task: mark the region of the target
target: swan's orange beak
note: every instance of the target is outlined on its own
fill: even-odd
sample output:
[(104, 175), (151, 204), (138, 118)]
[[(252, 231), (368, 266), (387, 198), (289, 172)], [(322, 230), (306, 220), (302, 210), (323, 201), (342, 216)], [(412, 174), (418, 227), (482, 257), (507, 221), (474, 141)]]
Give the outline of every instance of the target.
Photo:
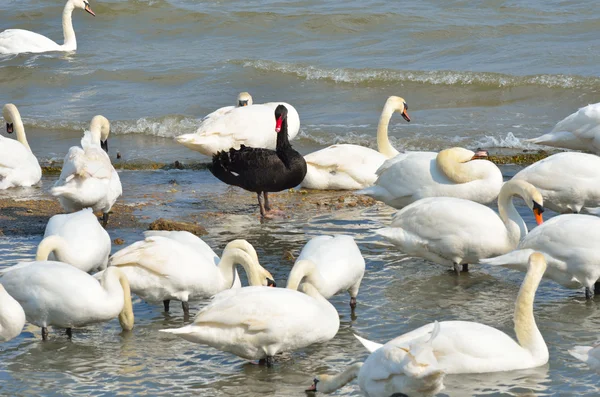
[(474, 156), (470, 159), (472, 160), (481, 159), (487, 159), (489, 154), (487, 150), (481, 149), (477, 149), (475, 152)]
[(543, 223), (543, 218), (542, 214), (543, 210), (541, 207), (534, 207), (533, 212), (535, 216), (536, 222), (539, 226), (540, 225)]
[(93, 16), (97, 16), (96, 15), (91, 8), (89, 4), (86, 3), (85, 10), (87, 12)]
[(403, 118), (408, 122), (412, 121), (411, 120), (408, 114), (406, 109), (404, 109), (402, 113), (401, 112)]
[(283, 116), (280, 116), (276, 121), (275, 131), (278, 133), (280, 132), (283, 119)]

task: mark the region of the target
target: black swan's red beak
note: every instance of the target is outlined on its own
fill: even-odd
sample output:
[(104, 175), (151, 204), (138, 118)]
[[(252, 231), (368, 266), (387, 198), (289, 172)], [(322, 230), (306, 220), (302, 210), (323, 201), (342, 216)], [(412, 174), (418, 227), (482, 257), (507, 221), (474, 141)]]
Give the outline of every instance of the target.
[(283, 116), (280, 116), (280, 117), (276, 119), (276, 123), (275, 130), (278, 134), (279, 133), (281, 129), (283, 118)]

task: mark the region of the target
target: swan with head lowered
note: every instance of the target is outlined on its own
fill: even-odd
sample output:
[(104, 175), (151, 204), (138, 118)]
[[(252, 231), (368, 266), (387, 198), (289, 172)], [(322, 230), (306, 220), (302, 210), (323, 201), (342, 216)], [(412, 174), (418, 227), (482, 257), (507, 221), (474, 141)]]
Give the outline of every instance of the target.
[(114, 168), (108, 155), (108, 138), (110, 131), (110, 123), (104, 116), (98, 115), (91, 120), (90, 130), (85, 132), (81, 142), (81, 147), (75, 146), (71, 147), (64, 160), (60, 176), (51, 191), (52, 196), (57, 196), (61, 205), (65, 211), (72, 212), (87, 208), (103, 212), (103, 225), (106, 226), (110, 210), (122, 192), (122, 186), (118, 174)]
[(221, 291), (240, 286), (239, 278), (236, 271), (236, 265), (240, 264), (245, 270), (250, 285), (275, 286), (273, 275), (260, 265), (256, 252), (250, 243), (245, 240), (234, 240), (227, 244), (220, 259), (204, 241), (188, 232), (179, 231), (177, 232), (148, 232), (144, 240), (132, 244), (115, 253), (110, 259), (109, 268), (114, 267), (119, 268), (127, 277), (132, 291), (143, 299), (150, 302), (163, 302), (165, 311), (169, 311), (170, 300), (180, 300), (185, 314), (189, 313), (189, 299), (210, 297)]
[(543, 145), (563, 148), (575, 150), (591, 151), (600, 154), (600, 103), (596, 103), (581, 108), (558, 123), (556, 125), (551, 132), (536, 138), (527, 140), (529, 142)]
[(6, 129), (9, 134), (15, 132), (17, 140), (10, 139), (0, 136), (0, 190), (20, 186), (25, 187), (34, 185), (40, 181), (42, 174), (42, 170), (36, 157), (32, 152), (30, 147), (27, 141), (23, 124), (19, 111), (15, 105), (10, 103), (3, 106), (3, 117), (6, 123)]
[(336, 144), (309, 154), (305, 156), (307, 167), (307, 173), (301, 185), (303, 188), (326, 190), (351, 190), (362, 189), (372, 185), (377, 178), (376, 171), (387, 160), (394, 157), (400, 153), (389, 143), (388, 128), (391, 117), (395, 111), (399, 112), (406, 121), (411, 122), (407, 112), (408, 108), (405, 99), (395, 96), (390, 96), (387, 100), (381, 114), (377, 131), (377, 141), (378, 151), (363, 146), (351, 144)]
[(439, 333), (440, 328), (439, 323), (435, 322), (434, 328), (428, 340), (423, 338), (400, 343), (389, 342), (371, 353), (365, 362), (352, 364), (341, 373), (336, 375), (319, 375), (314, 378), (313, 383), (307, 392), (315, 392), (330, 393), (340, 388), (357, 377), (361, 391), (368, 397), (389, 397), (398, 393), (402, 395), (417, 396), (430, 396), (436, 394), (444, 388), (443, 381), (445, 374), (439, 367), (438, 363), (433, 351), (433, 341)]
[(176, 138), (177, 142), (191, 149), (208, 156), (212, 156), (221, 151), (226, 151), (231, 148), (238, 149), (243, 145), (248, 147), (272, 149), (276, 148), (278, 134), (275, 133), (275, 121), (272, 116), (274, 111), (279, 105), (283, 105), (288, 109), (289, 139), (294, 139), (299, 132), (300, 122), (298, 113), (292, 105), (284, 102), (270, 102), (262, 104), (252, 104), (252, 98), (248, 93), (244, 92), (238, 96), (237, 106), (221, 108), (203, 118), (201, 124), (195, 133), (181, 135)]
[(356, 306), (356, 299), (365, 270), (365, 261), (355, 241), (351, 236), (341, 235), (334, 236), (320, 236), (312, 238), (303, 248), (288, 277), (287, 288), (296, 290), (302, 281), (306, 281), (315, 287), (321, 295), (328, 299), (339, 292), (348, 291), (350, 298), (350, 305), (353, 310)]
[(496, 199), (503, 182), (502, 174), (498, 167), (490, 161), (484, 160), (488, 157), (487, 151), (483, 150), (472, 151), (458, 147), (443, 150), (438, 153), (432, 152), (412, 152), (402, 153), (393, 158), (386, 161), (377, 171), (377, 179), (374, 185), (357, 192), (367, 195), (398, 209), (423, 198), (430, 197), (452, 197), (461, 198), (484, 204), (488, 203)]
[[(439, 323), (439, 332), (432, 341), (433, 354), (437, 360), (439, 369), (447, 374), (481, 373), (518, 370), (537, 367), (546, 364), (549, 358), (548, 348), (536, 324), (533, 312), (533, 305), (536, 292), (546, 268), (544, 257), (541, 253), (532, 253), (528, 260), (528, 269), (515, 302), (514, 318), (514, 329), (516, 336), (516, 341), (502, 331), (480, 323), (464, 321), (443, 321)], [(401, 346), (429, 339), (436, 328), (436, 323), (430, 323), (393, 339), (385, 345)], [(356, 336), (367, 349), (372, 352), (380, 349), (383, 345)]]
[(212, 302), (198, 313), (192, 324), (176, 329), (165, 329), (160, 331), (174, 334), (189, 341), (207, 345), (249, 360), (260, 360), (270, 366), (274, 356), (279, 352), (296, 350), (312, 344), (326, 342), (335, 336), (339, 328), (339, 316), (334, 306), (329, 302), (311, 284), (305, 283), (300, 286), (300, 291), (284, 288), (271, 288), (255, 286), (226, 290), (214, 296)]
[(406, 254), (423, 258), (436, 263), (452, 266), (458, 275), (462, 266), (466, 272), (469, 263), (478, 263), (482, 259), (502, 254), (513, 250), (527, 233), (527, 226), (513, 204), (513, 196), (520, 196), (533, 212), (538, 224), (542, 224), (543, 198), (533, 185), (523, 181), (512, 180), (504, 184), (498, 197), (499, 214), (495, 213), (491, 208), (473, 201), (451, 197), (432, 197), (419, 200), (397, 212), (390, 227), (377, 230), (376, 232), (395, 245)]
[(0, 283), (0, 342), (6, 342), (12, 340), (20, 334), (25, 324), (26, 317), (22, 307), (12, 296), (8, 294), (4, 287)]
[(64, 43), (61, 45), (42, 35), (30, 31), (19, 29), (8, 29), (0, 33), (0, 54), (35, 53), (40, 53), (54, 51), (75, 51), (77, 48), (77, 43), (72, 21), (72, 13), (75, 8), (84, 10), (93, 16), (95, 16), (87, 0), (68, 0), (65, 5), (62, 17), (62, 22), (64, 38)]
[(550, 219), (534, 229), (522, 239), (514, 251), (492, 258), (479, 260), (483, 264), (508, 267), (523, 271), (526, 270), (527, 259), (532, 252), (537, 251), (543, 254), (548, 264), (548, 269), (544, 276), (568, 288), (576, 289), (585, 287), (586, 298), (592, 298), (595, 288), (598, 293), (595, 283), (600, 280), (600, 228), (600, 218), (591, 215), (577, 214), (563, 214)]

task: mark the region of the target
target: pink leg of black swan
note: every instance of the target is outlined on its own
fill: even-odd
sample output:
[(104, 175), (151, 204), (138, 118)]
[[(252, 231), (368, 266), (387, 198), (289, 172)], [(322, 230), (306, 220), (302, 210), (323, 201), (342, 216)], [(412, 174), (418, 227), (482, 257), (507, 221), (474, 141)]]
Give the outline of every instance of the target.
[[(257, 193), (261, 216), (266, 218), (271, 210), (268, 198), (268, 193), (281, 191), (295, 187), (301, 183), (307, 173), (307, 167), (303, 156), (292, 148), (288, 139), (287, 114), (287, 108), (280, 104), (275, 110), (275, 133), (277, 133), (277, 141), (276, 150), (260, 148), (252, 148), (241, 145), (239, 150), (231, 148), (227, 151), (222, 151), (215, 154), (209, 167), (212, 174), (222, 181), (230, 185), (238, 186), (246, 190)], [(264, 195), (264, 200), (260, 195)]]

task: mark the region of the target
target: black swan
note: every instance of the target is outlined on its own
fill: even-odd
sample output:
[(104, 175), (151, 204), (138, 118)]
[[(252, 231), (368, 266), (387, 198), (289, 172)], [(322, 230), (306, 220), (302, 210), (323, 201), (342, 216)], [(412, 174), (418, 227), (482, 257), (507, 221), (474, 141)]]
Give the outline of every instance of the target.
[[(288, 110), (284, 105), (279, 105), (275, 110), (276, 130), (277, 135), (276, 150), (247, 147), (243, 145), (237, 150), (232, 148), (227, 151), (221, 151), (213, 155), (212, 162), (208, 167), (212, 174), (223, 182), (257, 193), (261, 216), (265, 217), (271, 210), (268, 198), (268, 192), (277, 192), (297, 186), (301, 183), (307, 172), (307, 165), (302, 155), (293, 149), (288, 139), (287, 116)], [(260, 194), (264, 194), (264, 204)]]

